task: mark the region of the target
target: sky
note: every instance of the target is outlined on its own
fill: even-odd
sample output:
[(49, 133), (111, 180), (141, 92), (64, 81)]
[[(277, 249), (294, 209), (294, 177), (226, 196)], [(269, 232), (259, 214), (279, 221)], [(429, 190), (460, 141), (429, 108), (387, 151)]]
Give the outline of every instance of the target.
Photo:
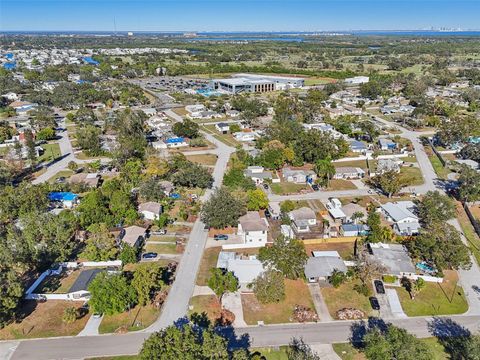
[(47, 0), (0, 0), (0, 31), (114, 31), (114, 18), (117, 31), (312, 31), (345, 30), (408, 30), (446, 27), (447, 28), (480, 29), (480, 0)]

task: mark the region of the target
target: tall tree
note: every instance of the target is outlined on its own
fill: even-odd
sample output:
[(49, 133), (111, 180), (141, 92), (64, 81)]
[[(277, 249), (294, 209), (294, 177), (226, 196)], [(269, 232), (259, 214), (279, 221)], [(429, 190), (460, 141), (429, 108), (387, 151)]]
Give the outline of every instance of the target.
[(135, 289), (129, 285), (126, 278), (120, 274), (110, 275), (105, 272), (102, 272), (97, 275), (90, 284), (88, 288), (91, 296), (89, 303), (94, 312), (112, 315), (126, 311), (131, 306), (136, 302), (136, 296)]
[(451, 199), (448, 196), (444, 195), (437, 191), (428, 191), (422, 199), (422, 200), (417, 203), (417, 208), (419, 217), (424, 224), (427, 224), (435, 222), (445, 222), (455, 217), (456, 214), (455, 209), (455, 205)]
[(364, 338), (364, 346), (363, 351), (368, 360), (402, 359), (403, 360), (430, 360), (433, 355), (427, 345), (415, 337), (414, 335), (408, 334), (406, 330), (388, 324), (386, 330), (382, 331), (377, 327), (370, 328)]
[(215, 293), (220, 300), (225, 293), (229, 292), (233, 292), (237, 291), (238, 287), (238, 280), (232, 272), (225, 271), (219, 268), (212, 268), (210, 271), (211, 275), (208, 281), (208, 285)]
[(271, 303), (277, 303), (284, 300), (286, 295), (285, 292), (285, 282), (284, 277), (282, 273), (276, 270), (272, 269), (268, 269), (257, 277), (250, 285), (255, 295), (259, 302), (264, 304)]
[(279, 236), (272, 246), (261, 248), (259, 254), (259, 258), (265, 266), (274, 268), (282, 273), (286, 277), (290, 279), (296, 279), (304, 275), (304, 267), (308, 258), (303, 243), (295, 239), (287, 240), (284, 236)]
[(161, 268), (158, 266), (151, 266), (151, 264), (141, 264), (136, 267), (131, 284), (131, 285), (137, 294), (139, 304), (144, 305), (148, 304), (154, 296), (156, 292), (160, 290), (164, 284), (161, 278)]
[(329, 186), (331, 178), (335, 175), (336, 171), (336, 170), (332, 163), (330, 159), (321, 159), (323, 160), (319, 160), (315, 163), (314, 170), (318, 177), (319, 184), (323, 186)]
[(250, 210), (258, 210), (265, 209), (267, 208), (269, 203), (268, 198), (265, 192), (264, 192), (260, 189), (256, 189), (254, 190), (248, 190), (247, 193), (247, 209)]
[(112, 260), (116, 259), (119, 249), (117, 248), (115, 236), (110, 232), (108, 226), (104, 223), (100, 223), (98, 224), (94, 224), (89, 227), (89, 234), (84, 251), (83, 250), (82, 256), (91, 261), (103, 261)]
[(480, 173), (473, 169), (467, 166), (463, 166), (461, 170), (459, 180), (458, 178), (459, 186), (458, 192), (461, 200), (464, 201), (471, 202), (480, 200)]
[(13, 269), (3, 268), (0, 267), (0, 329), (9, 322), (11, 321), (17, 307), (23, 295), (23, 288), (19, 274), (14, 271)]
[(238, 224), (238, 220), (241, 215), (245, 213), (245, 205), (231, 194), (226, 188), (222, 187), (223, 188), (216, 189), (208, 201), (203, 204), (201, 217), (202, 221), (210, 227), (220, 229), (229, 226), (235, 226)]

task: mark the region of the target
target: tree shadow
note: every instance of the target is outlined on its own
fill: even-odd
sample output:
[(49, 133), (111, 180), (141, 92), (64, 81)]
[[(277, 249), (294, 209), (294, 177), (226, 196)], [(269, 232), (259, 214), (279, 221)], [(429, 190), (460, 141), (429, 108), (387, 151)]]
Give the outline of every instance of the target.
[(238, 337), (233, 326), (227, 326), (223, 327), (216, 327), (216, 333), (223, 337), (223, 338), (227, 340), (229, 349), (232, 350), (242, 349), (247, 350), (250, 348), (251, 342), (249, 334), (243, 334)]
[(368, 331), (375, 328), (379, 329), (383, 334), (387, 331), (389, 324), (382, 319), (374, 317), (368, 317), (367, 321), (363, 320), (355, 322), (350, 326), (351, 335), (349, 339), (350, 343), (356, 348), (362, 348), (364, 343), (364, 338)]
[(209, 318), (208, 319), (208, 315), (205, 311), (201, 313), (196, 312), (191, 314), (190, 317), (190, 321), (195, 325), (202, 328), (207, 328), (211, 326), (212, 324)]
[(464, 354), (466, 354), (471, 338), (471, 331), (449, 318), (435, 318), (428, 323), (428, 328), (431, 334), (437, 338), (440, 343), (444, 346), (445, 350), (450, 356), (453, 359), (463, 359)]

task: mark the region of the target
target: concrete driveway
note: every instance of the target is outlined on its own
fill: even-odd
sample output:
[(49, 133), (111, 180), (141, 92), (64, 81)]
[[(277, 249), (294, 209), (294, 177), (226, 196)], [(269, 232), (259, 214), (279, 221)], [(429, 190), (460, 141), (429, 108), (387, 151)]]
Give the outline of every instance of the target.
[(103, 314), (101, 317), (95, 317), (91, 315), (84, 328), (77, 336), (91, 336), (98, 335), (99, 333), (98, 329), (100, 325), (103, 318)]
[(222, 306), (226, 309), (232, 312), (235, 316), (234, 327), (246, 327), (247, 325), (244, 319), (243, 313), (243, 309), (240, 292), (236, 291), (238, 292), (232, 293), (226, 293), (222, 298)]
[(386, 289), (386, 293), (385, 296), (386, 296), (390, 306), (390, 310), (393, 317), (396, 318), (407, 318), (407, 316), (404, 312), (399, 299), (397, 291), (394, 289)]

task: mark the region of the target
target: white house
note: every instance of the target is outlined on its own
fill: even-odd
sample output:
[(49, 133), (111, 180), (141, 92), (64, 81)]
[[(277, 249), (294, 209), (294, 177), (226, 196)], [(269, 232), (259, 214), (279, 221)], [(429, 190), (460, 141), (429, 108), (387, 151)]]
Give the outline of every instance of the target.
[(257, 211), (248, 211), (247, 214), (239, 218), (238, 228), (237, 235), (241, 236), (244, 243), (250, 247), (262, 247), (266, 245), (267, 239), (268, 227), (268, 223), (265, 218), (261, 218)]
[(12, 92), (8, 92), (8, 93), (2, 95), (2, 97), (6, 98), (8, 100), (13, 101), (18, 100), (18, 95), (16, 93)]
[(308, 258), (307, 262), (305, 266), (305, 275), (309, 283), (320, 281), (327, 281), (334, 271), (340, 271), (345, 273), (348, 270), (343, 260), (340, 256), (337, 251), (313, 251), (313, 257)]
[(337, 167), (335, 170), (336, 172), (334, 176), (333, 175), (333, 179), (342, 179), (346, 180), (353, 179), (360, 179), (365, 177), (365, 171), (362, 169), (358, 167)]
[(139, 205), (138, 209), (139, 213), (141, 213), (146, 220), (155, 220), (159, 219), (160, 215), (162, 212), (162, 205), (156, 202), (147, 202)]
[(369, 82), (369, 77), (367, 76), (358, 76), (354, 77), (345, 79), (345, 83), (349, 85), (358, 85)]
[(267, 179), (272, 179), (272, 173), (269, 171), (265, 171), (263, 167), (261, 166), (249, 166), (244, 172), (244, 176), (247, 177), (251, 178), (255, 183), (256, 185), (261, 184)]
[(311, 208), (304, 207), (291, 211), (288, 215), (292, 222), (292, 227), (297, 231), (295, 232), (301, 233), (310, 232), (310, 226), (314, 226), (317, 225), (317, 220), (315, 212)]
[(229, 130), (230, 126), (230, 124), (222, 122), (215, 124), (215, 126), (216, 130), (223, 134), (227, 134)]
[(194, 105), (189, 105), (185, 106), (185, 109), (188, 113), (187, 117), (192, 118), (196, 118), (201, 117), (201, 114), (204, 110), (205, 112), (205, 106), (201, 104), (198, 104)]
[(327, 201), (326, 207), (330, 215), (334, 220), (339, 221), (345, 221), (346, 217), (345, 213), (342, 210), (342, 205), (340, 201), (336, 198), (331, 198), (328, 203)]
[(238, 141), (245, 142), (254, 141), (256, 137), (256, 133), (251, 131), (252, 132), (245, 132), (241, 131), (243, 132), (237, 132), (233, 134), (234, 138)]
[(401, 201), (397, 202), (391, 202), (381, 205), (380, 210), (387, 220), (394, 223), (393, 226), (394, 231), (399, 235), (414, 235), (418, 233), (420, 228), (419, 220), (415, 213), (415, 204), (411, 201)]
[(309, 170), (297, 169), (285, 168), (282, 170), (282, 174), (285, 181), (289, 182), (300, 183), (298, 184), (312, 183), (316, 178), (317, 177), (314, 171)]

